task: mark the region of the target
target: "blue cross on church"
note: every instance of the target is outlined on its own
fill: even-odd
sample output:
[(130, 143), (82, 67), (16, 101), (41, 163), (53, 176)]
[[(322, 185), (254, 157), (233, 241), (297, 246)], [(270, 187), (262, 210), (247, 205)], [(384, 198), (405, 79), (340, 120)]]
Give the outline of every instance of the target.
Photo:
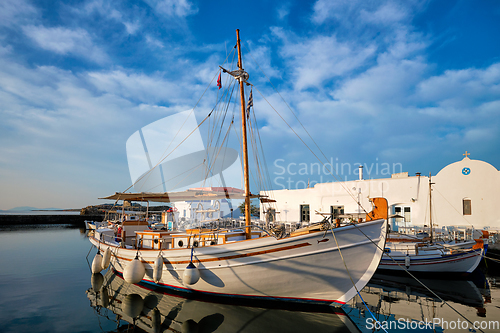
[[(471, 171), (469, 167), (464, 167), (462, 170), (462, 174), (465, 175), (469, 175)], [(463, 154), (467, 159), (470, 154), (470, 153), (467, 152), (466, 150), (464, 154)]]

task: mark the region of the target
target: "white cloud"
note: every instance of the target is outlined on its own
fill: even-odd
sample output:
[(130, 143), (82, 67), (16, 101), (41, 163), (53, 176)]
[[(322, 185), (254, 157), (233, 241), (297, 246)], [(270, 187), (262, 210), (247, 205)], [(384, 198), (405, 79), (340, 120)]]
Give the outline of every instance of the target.
[(470, 142), (489, 142), (493, 140), (497, 137), (497, 128), (491, 128), (490, 126), (484, 127), (486, 126), (480, 126), (482, 127), (471, 128), (466, 131), (464, 137), (465, 141)]
[(393, 33), (385, 38), (386, 46), (386, 52), (380, 55), (379, 60), (381, 62), (388, 62), (397, 61), (401, 59), (410, 58), (417, 56), (422, 56), (429, 45), (429, 41), (419, 33), (415, 33), (409, 32), (410, 28), (404, 27), (400, 27)]
[(288, 3), (286, 3), (277, 8), (277, 14), (279, 19), (282, 20), (286, 18), (289, 15), (290, 11), (290, 4)]
[(394, 23), (399, 22), (407, 18), (409, 15), (408, 9), (399, 4), (388, 2), (375, 9), (374, 11), (370, 11), (363, 9), (360, 12), (359, 17), (365, 22), (384, 25), (390, 25)]
[[(264, 46), (259, 46), (254, 48), (250, 44), (250, 54), (246, 57), (246, 61), (244, 65), (248, 72), (264, 72), (269, 78), (274, 77), (281, 77), (281, 74), (278, 69), (272, 66), (271, 61), (272, 56), (271, 53), (272, 52), (268, 47)], [(247, 51), (246, 47), (244, 47), (244, 51)], [(252, 77), (250, 77), (249, 81), (252, 81)]]
[(484, 69), (477, 69), (447, 70), (442, 75), (431, 77), (419, 83), (417, 89), (417, 95), (422, 101), (430, 103), (435, 103), (442, 106), (452, 107), (460, 109), (477, 106), (478, 104), (500, 99), (500, 64), (496, 63)]
[(500, 119), (500, 97), (495, 100), (490, 102), (486, 102), (482, 104), (478, 107), (478, 112), (485, 117), (496, 117), (494, 118)]
[(196, 13), (198, 10), (190, 1), (186, 0), (143, 0), (160, 14), (165, 15), (169, 17), (178, 17), (183, 18)]
[(135, 34), (140, 28), (141, 26), (139, 22), (127, 22), (123, 21), (123, 23), (125, 27), (127, 32), (131, 35)]
[(90, 72), (88, 75), (90, 82), (102, 92), (122, 97), (143, 103), (161, 103), (166, 102), (175, 104), (176, 103), (183, 104), (192, 99), (189, 94), (194, 92), (187, 87), (188, 83), (179, 83), (179, 81), (168, 80), (163, 78), (159, 75), (148, 76), (144, 74), (132, 73), (128, 73), (118, 70), (107, 72)]
[(344, 0), (336, 1), (322, 0), (318, 0), (314, 5), (312, 18), (315, 23), (321, 24), (326, 20), (331, 17), (339, 19), (342, 15), (351, 11), (357, 6), (356, 1)]
[(150, 35), (146, 35), (146, 42), (151, 46), (155, 48), (164, 48), (165, 46), (161, 41), (155, 38)]
[(323, 24), (331, 19), (335, 20), (345, 27), (360, 27), (369, 24), (374, 24), (382, 26), (388, 26), (408, 19), (426, 2), (417, 0), (413, 1), (396, 2), (391, 0), (381, 1), (347, 0), (332, 1), (328, 0), (319, 0), (314, 4), (312, 19), (316, 24)]
[(27, 22), (37, 15), (37, 9), (25, 0), (2, 0), (0, 3), (0, 26), (10, 26), (16, 24)]
[(335, 36), (319, 36), (313, 38), (303, 39), (296, 42), (290, 42), (290, 38), (285, 39), (285, 44), (281, 52), (284, 58), (289, 62), (288, 66), (294, 77), (295, 88), (298, 90), (306, 89), (312, 87), (320, 88), (326, 81), (341, 76), (348, 76), (353, 71), (366, 64), (367, 60), (374, 55), (376, 49), (375, 45), (361, 46), (345, 42), (346, 43), (339, 42)]
[(4, 46), (0, 45), (0, 57), (5, 56), (11, 54), (12, 54), (13, 49), (10, 45)]
[(427, 65), (420, 61), (404, 60), (398, 63), (387, 63), (375, 66), (355, 78), (348, 80), (338, 89), (333, 92), (334, 97), (339, 100), (354, 102), (363, 101), (369, 104), (373, 103), (380, 104), (406, 104), (408, 101), (408, 94), (412, 92), (414, 86), (422, 79), (422, 75), (426, 72)]
[(108, 59), (107, 55), (98, 47), (94, 45), (90, 36), (85, 30), (79, 28), (74, 30), (62, 27), (48, 28), (41, 26), (31, 26), (24, 26), (23, 30), (25, 34), (38, 44), (38, 46), (46, 50), (54, 52), (63, 55), (70, 55), (87, 59), (97, 63), (103, 63), (109, 60)]
[[(25, 202), (51, 202), (70, 207), (80, 207), (82, 199), (92, 203), (99, 194), (90, 188), (95, 185), (89, 180), (98, 178), (106, 184), (112, 178), (117, 180), (115, 175), (99, 175), (106, 170), (115, 170), (118, 175), (121, 163), (120, 156), (113, 150), (104, 153), (103, 147), (120, 145), (120, 139), (129, 133), (127, 120), (131, 123), (129, 115), (134, 106), (126, 101), (112, 96), (96, 96), (85, 88), (86, 84), (70, 72), (51, 67), (27, 68), (3, 59), (0, 69), (0, 87), (2, 102), (0, 109), (2, 117), (0, 136), (0, 167), (8, 171), (0, 176), (4, 189), (12, 193), (14, 198), (1, 197), (2, 204), (15, 206), (16, 196), (22, 196)], [(50, 192), (50, 197), (37, 198), (31, 193), (43, 193)], [(52, 182), (61, 191), (57, 191), (51, 186), (43, 187)], [(97, 160), (89, 164), (91, 156)], [(126, 166), (123, 171), (126, 178)], [(76, 195), (67, 196), (68, 192)], [(115, 133), (110, 136), (108, 131)]]
[(140, 24), (138, 19), (133, 20), (127, 20), (121, 11), (114, 6), (117, 4), (107, 0), (91, 0), (93, 1), (86, 2), (83, 7), (83, 10), (80, 10), (75, 7), (72, 8), (72, 11), (79, 13), (82, 15), (89, 15), (95, 11), (101, 15), (101, 16), (109, 18), (123, 24), (128, 34), (133, 35), (141, 28), (141, 24)]

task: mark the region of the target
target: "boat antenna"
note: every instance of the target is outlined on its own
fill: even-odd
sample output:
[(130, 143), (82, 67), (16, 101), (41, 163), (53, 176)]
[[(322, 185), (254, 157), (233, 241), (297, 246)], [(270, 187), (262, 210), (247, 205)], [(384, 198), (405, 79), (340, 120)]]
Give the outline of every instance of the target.
[(250, 208), (250, 199), (249, 176), (248, 155), (247, 142), (246, 115), (246, 111), (244, 95), (244, 84), (248, 78), (248, 74), (243, 70), (243, 66), (242, 62), (239, 29), (237, 29), (236, 32), (237, 42), (238, 62), (238, 66), (240, 73), (237, 78), (239, 82), (240, 90), (241, 108), (242, 130), (242, 144), (243, 162), (243, 166), (245, 205), (245, 231), (246, 239), (251, 239), (251, 231), (250, 227), (251, 223)]

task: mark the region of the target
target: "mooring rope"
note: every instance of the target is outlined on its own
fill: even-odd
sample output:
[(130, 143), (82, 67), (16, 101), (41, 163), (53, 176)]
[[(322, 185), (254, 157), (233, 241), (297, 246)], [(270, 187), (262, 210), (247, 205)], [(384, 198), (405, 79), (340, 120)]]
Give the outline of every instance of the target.
[[(332, 222), (329, 220), (327, 220), (330, 226), (330, 230), (334, 238), (336, 245), (345, 268), (354, 287), (356, 291), (366, 308), (377, 323), (379, 323), (379, 322), (369, 308), (362, 297), (355, 283), (354, 282), (341, 251), (341, 250), (334, 232)], [(388, 333), (386, 329), (381, 325), (380, 326), (384, 331), (384, 332)]]

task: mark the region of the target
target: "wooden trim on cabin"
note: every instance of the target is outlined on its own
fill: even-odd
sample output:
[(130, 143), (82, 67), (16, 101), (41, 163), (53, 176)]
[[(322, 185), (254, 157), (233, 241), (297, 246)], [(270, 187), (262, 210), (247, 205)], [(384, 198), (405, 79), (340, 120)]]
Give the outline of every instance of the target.
[[(253, 252), (242, 254), (213, 258), (201, 259), (193, 259), (193, 263), (199, 263), (219, 261), (223, 261), (231, 259), (235, 259), (239, 258), (250, 257), (259, 255), (272, 253), (284, 251), (294, 249), (301, 248), (307, 246), (311, 246), (312, 244), (308, 242), (302, 243), (283, 247), (267, 250)], [(192, 261), (188, 260), (183, 260), (179, 261), (168, 261), (168, 264), (173, 265), (184, 264), (188, 264)], [(120, 256), (114, 256), (118, 259), (128, 261), (132, 261), (132, 259), (125, 258)], [(155, 263), (152, 261), (141, 260), (141, 262), (151, 264)]]

